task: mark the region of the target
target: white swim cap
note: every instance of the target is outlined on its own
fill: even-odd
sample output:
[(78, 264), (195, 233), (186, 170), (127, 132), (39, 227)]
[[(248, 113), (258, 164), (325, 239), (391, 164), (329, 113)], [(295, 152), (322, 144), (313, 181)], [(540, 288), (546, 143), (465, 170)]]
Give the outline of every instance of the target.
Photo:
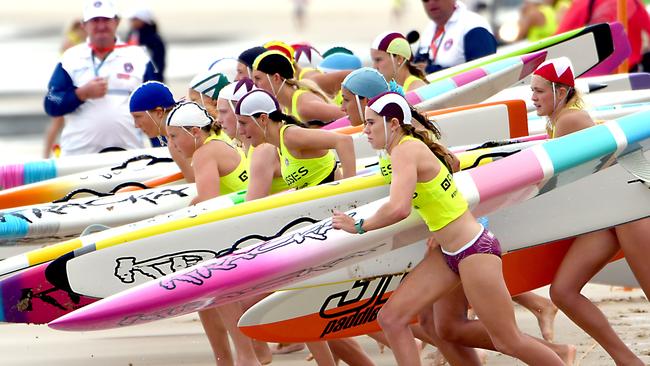
[(214, 121), (207, 111), (207, 110), (202, 107), (198, 104), (194, 102), (184, 102), (179, 104), (171, 110), (166, 120), (166, 126), (187, 127), (199, 127), (201, 128), (209, 125)]

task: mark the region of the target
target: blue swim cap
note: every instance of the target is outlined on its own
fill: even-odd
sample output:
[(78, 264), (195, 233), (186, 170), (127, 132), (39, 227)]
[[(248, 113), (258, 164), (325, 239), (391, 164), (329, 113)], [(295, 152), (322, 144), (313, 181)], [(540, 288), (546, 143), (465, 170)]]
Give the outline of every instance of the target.
[(389, 86), (382, 74), (377, 71), (375, 68), (363, 67), (352, 72), (342, 81), (342, 86), (354, 94), (366, 98), (372, 98), (382, 93), (389, 91)]
[(334, 53), (324, 58), (322, 62), (318, 65), (318, 69), (326, 73), (328, 72), (344, 70), (354, 70), (358, 69), (362, 67), (362, 63), (358, 56), (342, 53)]
[(175, 105), (176, 103), (170, 90), (166, 85), (157, 81), (149, 81), (144, 83), (132, 92), (129, 102), (129, 106), (130, 112), (139, 112), (152, 110), (158, 107), (168, 108)]

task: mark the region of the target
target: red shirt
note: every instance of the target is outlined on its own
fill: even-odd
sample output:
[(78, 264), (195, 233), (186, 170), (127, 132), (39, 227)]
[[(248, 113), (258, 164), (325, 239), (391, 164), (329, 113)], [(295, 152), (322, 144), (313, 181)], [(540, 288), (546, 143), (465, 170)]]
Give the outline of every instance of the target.
[[(588, 16), (588, 8), (590, 0), (574, 0), (564, 16), (555, 34), (557, 34), (581, 27), (587, 24), (594, 24), (608, 22), (613, 22), (617, 20), (617, 0), (595, 0), (592, 10), (592, 14), (590, 18)], [(642, 40), (641, 33), (644, 31), (650, 35), (650, 18), (644, 6), (637, 0), (627, 0), (628, 30), (628, 37), (631, 47), (631, 54), (629, 60), (630, 67), (635, 65), (641, 61), (641, 50)]]

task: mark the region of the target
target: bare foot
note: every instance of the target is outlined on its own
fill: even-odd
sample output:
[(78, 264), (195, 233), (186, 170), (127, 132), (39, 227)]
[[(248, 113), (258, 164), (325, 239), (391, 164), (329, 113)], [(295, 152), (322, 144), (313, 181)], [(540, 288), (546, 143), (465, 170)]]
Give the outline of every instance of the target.
[(283, 343), (279, 343), (274, 347), (272, 349), (272, 353), (275, 354), (286, 354), (295, 352), (303, 350), (305, 348), (305, 344), (303, 343), (289, 343), (287, 344)]
[(434, 366), (443, 366), (447, 364), (447, 362), (443, 354), (438, 350), (436, 350), (432, 363), (429, 365)]
[(262, 365), (266, 365), (272, 363), (272, 353), (266, 342), (253, 341), (253, 345), (255, 353), (259, 361)]
[(558, 356), (562, 359), (566, 366), (573, 366), (575, 361), (576, 353), (577, 351), (575, 346), (573, 345), (564, 345), (564, 346), (560, 348), (557, 352)]
[(537, 319), (543, 337), (546, 341), (553, 342), (554, 338), (554, 322), (555, 318), (558, 308), (549, 300), (548, 305), (538, 310), (533, 312)]

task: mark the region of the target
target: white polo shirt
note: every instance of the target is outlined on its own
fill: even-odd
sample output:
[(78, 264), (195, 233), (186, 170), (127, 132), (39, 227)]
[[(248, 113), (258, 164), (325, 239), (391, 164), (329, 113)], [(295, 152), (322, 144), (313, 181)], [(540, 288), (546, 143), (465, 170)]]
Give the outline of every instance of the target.
[(439, 45), (437, 54), (433, 48), (429, 48), (436, 31), (436, 24), (432, 21), (428, 26), (423, 33), (420, 51), (422, 54), (428, 52), (433, 64), (436, 64), (446, 68), (466, 62), (464, 47), (464, 36), (471, 30), (478, 27), (484, 28), (491, 32), (491, 28), (487, 20), (480, 15), (469, 10), (461, 1), (457, 1), (455, 11), (445, 25), (443, 34), (436, 40), (435, 44)]
[(135, 127), (133, 119), (129, 112), (129, 98), (132, 91), (142, 84), (146, 69), (150, 59), (146, 53), (141, 47), (119, 44), (106, 58), (103, 62), (92, 55), (92, 50), (88, 44), (84, 43), (67, 50), (62, 57), (61, 64), (63, 69), (69, 76), (75, 87), (80, 87), (97, 76), (108, 79), (108, 92), (104, 97), (96, 99), (89, 99), (82, 103), (72, 112), (65, 115), (66, 121), (61, 136), (60, 142), (62, 155), (73, 155), (91, 153), (95, 153), (107, 147), (118, 147), (127, 149), (144, 147), (145, 136)]

